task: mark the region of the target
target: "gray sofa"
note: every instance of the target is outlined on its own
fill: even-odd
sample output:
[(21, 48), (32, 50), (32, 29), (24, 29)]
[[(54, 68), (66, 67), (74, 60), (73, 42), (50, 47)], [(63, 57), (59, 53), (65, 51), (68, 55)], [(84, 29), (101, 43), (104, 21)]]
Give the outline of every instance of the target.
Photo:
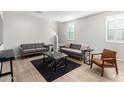
[(81, 44), (70, 44), (67, 48), (66, 46), (60, 47), (60, 52), (62, 52), (68, 55), (69, 56), (77, 58), (83, 60), (81, 59), (85, 60), (86, 58), (85, 59), (86, 55), (86, 51), (85, 50), (81, 50)]
[(35, 54), (42, 54), (40, 53), (45, 52), (49, 50), (49, 46), (48, 46), (43, 43), (33, 43), (29, 44), (21, 44), (19, 47), (19, 51), (21, 56), (27, 56)]

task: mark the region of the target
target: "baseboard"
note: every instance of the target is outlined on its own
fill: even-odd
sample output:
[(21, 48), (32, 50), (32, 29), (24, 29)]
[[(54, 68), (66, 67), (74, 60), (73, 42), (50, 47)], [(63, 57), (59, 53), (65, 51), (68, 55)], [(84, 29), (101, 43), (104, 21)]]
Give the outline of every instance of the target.
[[(16, 55), (15, 58), (18, 59), (22, 58), (22, 56), (20, 55)], [(124, 59), (117, 59), (117, 61), (121, 61), (124, 62)]]
[(123, 61), (124, 63), (124, 59), (116, 59), (119, 61)]

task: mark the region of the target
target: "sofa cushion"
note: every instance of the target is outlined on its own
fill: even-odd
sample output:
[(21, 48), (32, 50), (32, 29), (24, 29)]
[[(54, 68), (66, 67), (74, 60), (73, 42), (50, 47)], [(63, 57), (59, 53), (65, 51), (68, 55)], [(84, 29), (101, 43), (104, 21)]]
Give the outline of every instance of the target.
[[(97, 59), (94, 58), (92, 59), (91, 60), (91, 61), (99, 66), (103, 67), (102, 66), (102, 64), (103, 64), (101, 59), (95, 58)], [(113, 64), (109, 62), (104, 61), (104, 66), (113, 66)]]
[(44, 43), (33, 43), (31, 44), (23, 44), (22, 43), (21, 48), (26, 49), (30, 49), (39, 48), (44, 46)]
[(66, 48), (70, 48), (70, 44), (66, 44), (65, 46)]
[(47, 51), (49, 49), (43, 48), (37, 48), (33, 49), (24, 49), (23, 52), (31, 52), (42, 51), (40, 52), (44, 51)]
[(39, 51), (48, 51), (48, 49), (46, 48), (37, 48), (34, 50)]
[(34, 49), (26, 49), (22, 50), (22, 52), (33, 52), (37, 50)]
[(80, 50), (81, 46), (80, 44), (70, 44), (70, 48), (76, 49)]
[(44, 43), (36, 43), (35, 45), (34, 43), (34, 48), (40, 48), (44, 46)]

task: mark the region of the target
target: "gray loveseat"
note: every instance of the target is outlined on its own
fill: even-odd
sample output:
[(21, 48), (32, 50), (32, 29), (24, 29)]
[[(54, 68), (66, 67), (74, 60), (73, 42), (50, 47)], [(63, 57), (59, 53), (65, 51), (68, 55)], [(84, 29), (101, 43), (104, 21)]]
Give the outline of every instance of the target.
[(86, 51), (90, 48), (88, 46), (86, 50), (86, 47), (85, 49), (81, 49), (82, 45), (80, 44), (70, 44), (67, 48), (66, 46), (60, 47), (60, 52), (62, 52), (68, 55), (69, 56), (77, 58), (83, 60), (81, 59), (85, 60), (86, 58), (86, 53), (87, 55)]
[(45, 52), (49, 50), (49, 46), (48, 46), (43, 43), (33, 43), (29, 44), (21, 44), (19, 47), (19, 51), (21, 56), (27, 56), (35, 54), (42, 54), (40, 53)]

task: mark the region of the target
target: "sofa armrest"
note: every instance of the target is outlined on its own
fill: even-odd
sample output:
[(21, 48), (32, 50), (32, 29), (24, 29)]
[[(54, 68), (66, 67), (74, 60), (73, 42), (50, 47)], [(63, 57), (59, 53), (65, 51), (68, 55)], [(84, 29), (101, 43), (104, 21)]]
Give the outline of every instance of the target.
[(83, 50), (79, 49), (83, 52), (81, 53), (90, 53), (95, 50), (93, 49), (87, 49)]
[(47, 45), (42, 46), (46, 48), (49, 50), (51, 46), (54, 46), (51, 44), (49, 44)]
[(49, 49), (49, 46), (47, 45), (42, 46), (46, 48)]
[(62, 48), (67, 48), (64, 44), (63, 46), (59, 46), (60, 50)]
[(23, 51), (24, 49), (20, 46), (18, 47), (19, 51), (19, 55), (22, 56), (23, 55)]
[(19, 45), (19, 50), (23, 50), (24, 49), (20, 46)]

